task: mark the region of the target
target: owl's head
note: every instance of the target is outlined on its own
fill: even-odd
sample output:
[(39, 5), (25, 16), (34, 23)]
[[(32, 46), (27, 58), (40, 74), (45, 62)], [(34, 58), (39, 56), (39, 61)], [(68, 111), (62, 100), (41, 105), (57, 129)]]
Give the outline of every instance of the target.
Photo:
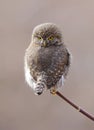
[(51, 23), (45, 23), (40, 25), (39, 25), (34, 28), (32, 36), (32, 42), (37, 45), (44, 47), (47, 47), (55, 45), (59, 45), (63, 44), (63, 39), (62, 41), (63, 37), (62, 39), (62, 34), (60, 30), (55, 24)]

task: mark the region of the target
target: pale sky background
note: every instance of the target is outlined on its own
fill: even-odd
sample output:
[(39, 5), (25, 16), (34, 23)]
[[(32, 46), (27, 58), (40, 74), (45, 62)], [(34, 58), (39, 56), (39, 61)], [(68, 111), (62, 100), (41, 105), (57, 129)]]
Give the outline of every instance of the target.
[(94, 115), (94, 0), (0, 0), (0, 130), (94, 130), (94, 122), (88, 119), (73, 108), (65, 102), (60, 99), (59, 97), (50, 95), (49, 91), (45, 92), (42, 96), (35, 96), (32, 90), (28, 86), (25, 82), (24, 77), (24, 56), (25, 50), (28, 46), (30, 42), (31, 38), (32, 29), (37, 25), (41, 23), (47, 22), (51, 22), (55, 23), (60, 26), (64, 37), (65, 42), (67, 45), (73, 56), (71, 68), (68, 78), (62, 90), (62, 93), (69, 98), (74, 102), (89, 112)]

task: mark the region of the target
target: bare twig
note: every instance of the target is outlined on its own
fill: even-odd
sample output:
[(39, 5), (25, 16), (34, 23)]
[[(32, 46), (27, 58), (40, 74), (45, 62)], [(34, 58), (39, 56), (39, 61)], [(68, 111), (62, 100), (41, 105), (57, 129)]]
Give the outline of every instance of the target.
[(83, 109), (76, 105), (64, 96), (58, 91), (56, 91), (56, 94), (59, 96), (68, 103), (81, 113), (93, 121), (94, 121), (94, 117), (87, 112), (83, 110)]

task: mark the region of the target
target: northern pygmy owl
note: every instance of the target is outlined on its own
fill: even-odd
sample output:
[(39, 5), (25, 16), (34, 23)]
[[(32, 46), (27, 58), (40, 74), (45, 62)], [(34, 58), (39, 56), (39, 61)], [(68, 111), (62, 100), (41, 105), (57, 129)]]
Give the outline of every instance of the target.
[(51, 23), (45, 23), (35, 27), (32, 34), (31, 42), (29, 46), (26, 50), (25, 55), (25, 78), (29, 86), (34, 90), (35, 94), (39, 95), (43, 93), (45, 91), (43, 90), (50, 89), (50, 91), (53, 87), (56, 91), (60, 86), (62, 86), (68, 72), (70, 65), (70, 54), (64, 43), (62, 35), (62, 33), (58, 27), (55, 24)]

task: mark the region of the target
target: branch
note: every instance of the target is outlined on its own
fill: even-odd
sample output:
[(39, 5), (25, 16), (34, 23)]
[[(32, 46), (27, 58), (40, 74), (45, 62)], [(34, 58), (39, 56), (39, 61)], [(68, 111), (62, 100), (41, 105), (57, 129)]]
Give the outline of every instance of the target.
[[(93, 121), (94, 121), (94, 117), (87, 112), (83, 110), (83, 109), (76, 105), (64, 96), (58, 91), (56, 91), (56, 94), (68, 103), (81, 113)], [(53, 94), (53, 93), (52, 92), (52, 94)]]

